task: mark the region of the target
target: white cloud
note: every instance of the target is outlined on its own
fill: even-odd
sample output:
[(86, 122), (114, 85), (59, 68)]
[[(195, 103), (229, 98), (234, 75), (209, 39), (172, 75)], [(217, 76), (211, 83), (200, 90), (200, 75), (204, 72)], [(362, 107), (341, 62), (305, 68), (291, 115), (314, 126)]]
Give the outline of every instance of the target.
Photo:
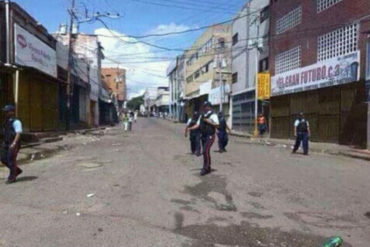
[[(153, 61), (155, 57), (168, 57), (168, 55), (163, 55), (163, 53), (155, 53), (151, 47), (141, 43), (137, 43), (135, 39), (127, 37), (123, 34), (116, 31), (110, 31), (104, 28), (95, 29), (95, 35), (100, 35), (99, 39), (103, 47), (106, 58), (103, 62), (103, 67), (117, 67), (117, 62), (119, 62), (121, 67), (126, 68), (126, 73), (128, 93), (129, 98), (136, 96), (144, 92), (145, 88), (149, 87), (168, 86), (168, 80), (166, 77), (166, 70), (170, 62), (168, 61)], [(164, 29), (166, 25), (161, 25), (156, 28), (158, 31)], [(130, 44), (126, 42), (132, 42), (135, 44)], [(171, 28), (175, 27), (170, 23)], [(113, 36), (120, 36), (120, 39)], [(115, 60), (114, 62), (110, 60), (109, 59)], [(144, 62), (142, 63), (136, 63), (138, 62)]]
[(174, 23), (169, 23), (171, 24), (165, 24), (159, 25), (155, 28), (151, 30), (148, 34), (160, 34), (167, 33), (178, 32), (182, 32), (190, 29), (191, 28), (185, 25), (178, 25)]

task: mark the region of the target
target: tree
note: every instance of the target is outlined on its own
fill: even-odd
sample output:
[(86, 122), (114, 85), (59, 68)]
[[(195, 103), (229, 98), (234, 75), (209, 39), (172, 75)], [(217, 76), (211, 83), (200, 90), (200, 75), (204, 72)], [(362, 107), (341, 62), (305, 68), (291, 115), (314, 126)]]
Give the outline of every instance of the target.
[(144, 105), (144, 95), (140, 95), (142, 96), (135, 97), (128, 101), (127, 106), (129, 109), (136, 110), (140, 110), (140, 107), (143, 103)]

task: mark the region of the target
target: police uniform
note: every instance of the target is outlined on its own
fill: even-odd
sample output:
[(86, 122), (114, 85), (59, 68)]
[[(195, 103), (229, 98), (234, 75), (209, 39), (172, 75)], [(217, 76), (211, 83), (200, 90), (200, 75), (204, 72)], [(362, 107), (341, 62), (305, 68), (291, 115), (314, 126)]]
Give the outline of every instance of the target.
[(309, 154), (308, 153), (309, 147), (309, 122), (305, 119), (303, 117), (298, 119), (297, 119), (294, 124), (294, 126), (296, 129), (296, 141), (294, 146), (293, 153), (295, 153), (299, 148), (302, 141), (303, 150), (305, 155)]
[(204, 121), (206, 119), (210, 120), (212, 122), (216, 125), (219, 125), (219, 120), (217, 114), (210, 110), (205, 114), (202, 115), (200, 119), (200, 124), (201, 136), (203, 148), (203, 168), (201, 174), (202, 175), (204, 175), (211, 172), (211, 160), (210, 151), (213, 144), (215, 140), (216, 128), (216, 127)]
[(219, 116), (219, 126), (217, 136), (218, 134), (218, 139), (219, 151), (222, 152), (226, 152), (226, 149), (225, 149), (228, 143), (228, 139), (227, 126), (226, 120), (220, 113)]
[[(190, 132), (190, 138), (189, 136), (191, 147), (191, 153), (193, 154), (197, 154), (195, 155), (200, 156), (201, 150), (200, 151), (201, 147), (200, 141), (201, 139), (201, 133), (199, 127), (198, 129), (192, 130)], [(190, 128), (196, 125), (199, 121), (199, 118), (195, 113), (194, 116), (188, 120), (187, 124), (187, 128)]]
[(14, 182), (16, 178), (22, 171), (17, 165), (17, 157), (20, 147), (20, 142), (18, 141), (14, 147), (10, 147), (14, 141), (16, 134), (22, 133), (22, 123), (17, 119), (13, 117), (6, 119), (3, 125), (3, 132), (4, 136), (2, 146), (1, 162), (10, 169), (10, 173), (8, 179), (9, 182)]

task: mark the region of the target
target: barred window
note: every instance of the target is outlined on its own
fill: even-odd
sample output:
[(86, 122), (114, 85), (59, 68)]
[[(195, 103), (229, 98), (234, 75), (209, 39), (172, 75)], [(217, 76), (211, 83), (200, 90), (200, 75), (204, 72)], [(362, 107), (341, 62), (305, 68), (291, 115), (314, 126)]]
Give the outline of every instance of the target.
[(357, 50), (359, 25), (356, 22), (356, 24), (349, 25), (318, 37), (318, 49), (317, 60), (320, 61), (339, 56), (347, 54), (353, 52)]
[(302, 6), (299, 6), (299, 7), (291, 11), (279, 19), (277, 20), (276, 27), (276, 34), (281, 34), (290, 29), (300, 24), (302, 20)]
[(298, 68), (301, 66), (301, 48), (302, 47), (298, 46), (286, 51), (281, 53), (276, 56), (275, 61), (275, 74), (278, 74)]
[(319, 13), (325, 10), (338, 3), (342, 1), (343, 0), (317, 0), (317, 13)]

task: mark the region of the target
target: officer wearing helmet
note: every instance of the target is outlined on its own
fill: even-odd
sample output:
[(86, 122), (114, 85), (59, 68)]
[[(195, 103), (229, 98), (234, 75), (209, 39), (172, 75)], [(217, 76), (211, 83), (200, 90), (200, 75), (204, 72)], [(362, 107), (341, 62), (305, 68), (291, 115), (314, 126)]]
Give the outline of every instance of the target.
[(20, 147), (20, 139), (22, 131), (22, 124), (20, 120), (15, 117), (15, 107), (12, 105), (6, 105), (2, 110), (5, 115), (5, 120), (3, 126), (3, 139), (2, 148), (1, 161), (4, 165), (8, 167), (10, 171), (7, 182), (9, 184), (15, 182), (17, 177), (23, 172), (17, 165), (17, 155), (19, 151)]
[(303, 112), (301, 112), (296, 120), (294, 124), (294, 135), (296, 138), (296, 140), (292, 153), (296, 153), (296, 152), (299, 148), (301, 144), (302, 143), (304, 155), (308, 155), (309, 147), (309, 138), (311, 134), (309, 123), (304, 117), (304, 116)]
[[(191, 153), (195, 155), (200, 156), (201, 152), (201, 145), (200, 143), (201, 139), (201, 135), (200, 128), (196, 128), (198, 129), (194, 129), (190, 130), (190, 139), (191, 149)], [(189, 129), (193, 127), (198, 123), (200, 115), (199, 112), (195, 111), (193, 114), (193, 115), (188, 121), (185, 130), (185, 138), (186, 136), (187, 138)]]
[(201, 137), (203, 149), (203, 167), (200, 174), (201, 176), (205, 176), (211, 172), (211, 161), (210, 150), (215, 140), (216, 129), (219, 127), (219, 120), (217, 114), (213, 112), (211, 103), (207, 101), (203, 103), (203, 113), (200, 117), (196, 125), (188, 129), (191, 130), (200, 128), (201, 132)]
[(218, 114), (219, 122), (219, 126), (217, 134), (218, 138), (219, 151), (220, 153), (228, 151), (226, 149), (226, 148), (229, 139), (228, 136), (228, 132), (231, 132), (231, 130), (228, 126), (225, 118), (222, 112), (219, 112)]

